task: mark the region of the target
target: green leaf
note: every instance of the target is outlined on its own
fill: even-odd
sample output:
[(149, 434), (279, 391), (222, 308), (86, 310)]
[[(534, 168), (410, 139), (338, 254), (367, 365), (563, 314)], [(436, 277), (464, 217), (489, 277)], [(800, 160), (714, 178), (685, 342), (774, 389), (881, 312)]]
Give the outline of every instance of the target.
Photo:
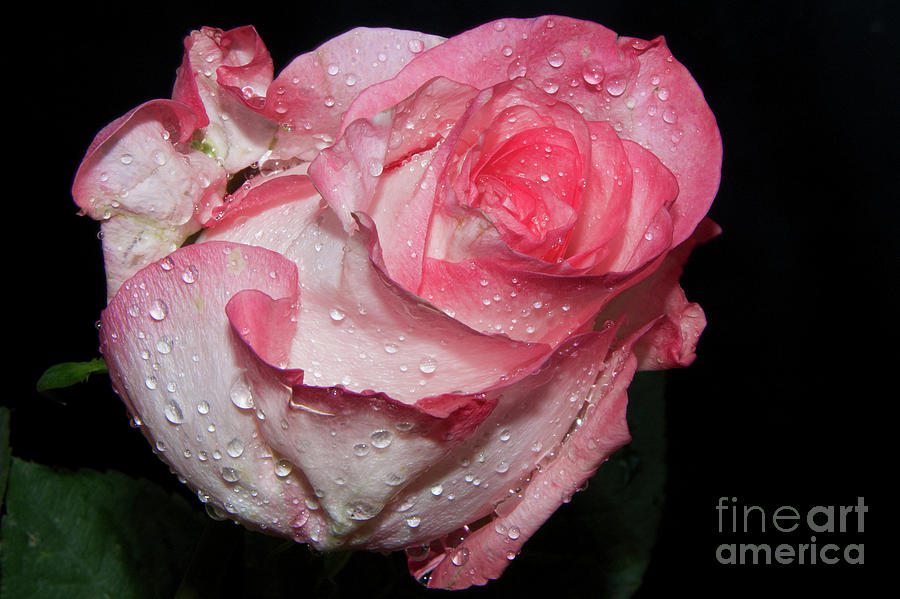
[(0, 509), (4, 503), (11, 457), (9, 439), (10, 411), (5, 407), (0, 407)]
[(38, 392), (44, 392), (50, 390), (68, 387), (86, 381), (91, 374), (108, 372), (106, 364), (102, 358), (97, 358), (87, 362), (67, 362), (54, 365), (47, 369), (38, 380), (36, 387)]
[(11, 598), (39, 597), (45, 599), (95, 599), (107, 597), (121, 599), (169, 598), (174, 595), (203, 527), (204, 516), (180, 497), (170, 495), (148, 481), (129, 478), (120, 473), (88, 470), (59, 471), (13, 457), (8, 486), (7, 511), (2, 523), (2, 546), (0, 552), (3, 578), (0, 584), (0, 595)]

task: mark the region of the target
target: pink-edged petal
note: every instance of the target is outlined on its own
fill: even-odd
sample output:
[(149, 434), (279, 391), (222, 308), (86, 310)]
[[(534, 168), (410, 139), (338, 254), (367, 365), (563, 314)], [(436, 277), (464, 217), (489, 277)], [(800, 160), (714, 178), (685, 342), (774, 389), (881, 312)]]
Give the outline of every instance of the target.
[(154, 443), (159, 456), (186, 479), (201, 499), (217, 512), (255, 528), (267, 530), (315, 544), (324, 538), (323, 514), (308, 507), (315, 504), (313, 493), (300, 471), (288, 474), (278, 468), (278, 458), (258, 432), (259, 415), (253, 403), (269, 396), (287, 403), (290, 393), (267, 369), (260, 366), (241, 340), (233, 331), (224, 309), (230, 297), (243, 290), (253, 289), (277, 299), (297, 294), (297, 267), (274, 252), (249, 246), (214, 242), (187, 246), (144, 268), (122, 286), (102, 315), (101, 346), (114, 385), (144, 434)]
[[(212, 211), (211, 219), (204, 222), (205, 231), (201, 233), (200, 240), (215, 238), (219, 231), (248, 226), (247, 222), (261, 216), (271, 218), (266, 223), (258, 222), (254, 225), (257, 235), (266, 237), (269, 241), (260, 245), (274, 249), (287, 247), (293, 239), (293, 235), (285, 223), (290, 223), (291, 218), (282, 218), (267, 210), (272, 206), (307, 198), (319, 198), (319, 194), (312, 182), (304, 173), (305, 165), (298, 166), (272, 175), (254, 177), (243, 185), (238, 191), (226, 197), (224, 203)], [(286, 210), (301, 207), (307, 211), (314, 211), (322, 208), (318, 202), (293, 205)], [(309, 215), (298, 217), (303, 221)]]
[(620, 330), (620, 335), (634, 345), (634, 352), (638, 360), (638, 368), (642, 370), (652, 370), (686, 366), (694, 360), (696, 344), (706, 324), (705, 316), (700, 306), (687, 300), (679, 282), (685, 263), (696, 245), (704, 243), (718, 235), (722, 230), (711, 220), (707, 218), (700, 223), (693, 235), (667, 255), (658, 269), (643, 281), (619, 295), (601, 312), (599, 319), (624, 319), (625, 323)]
[[(316, 196), (271, 206), (237, 226), (211, 227), (202, 239), (220, 239), (249, 244), (269, 245), (297, 264), (301, 283), (300, 308), (287, 366), (305, 371), (304, 384), (322, 387), (342, 386), (357, 393), (374, 390), (411, 405), (422, 398), (450, 393), (474, 394), (525, 375), (540, 365), (550, 350), (545, 344), (517, 342), (504, 337), (479, 334), (391, 282), (373, 263), (366, 242), (370, 235), (365, 228), (349, 238), (332, 210), (320, 208), (320, 199)], [(277, 221), (279, 229), (273, 233), (268, 224)], [(266, 183), (258, 188), (264, 194)]]
[(148, 264), (166, 255), (200, 228), (200, 217), (224, 188), (224, 174), (214, 161), (202, 153), (190, 151), (186, 146), (197, 125), (197, 115), (188, 105), (169, 100), (154, 100), (135, 108), (100, 131), (89, 148), (75, 176), (72, 191), (74, 200), (87, 215), (104, 222), (104, 255), (107, 269), (108, 291), (110, 299), (123, 281)]
[(587, 396), (579, 420), (556, 451), (556, 457), (535, 471), (517, 487), (511, 486), (505, 500), (497, 505), (490, 521), (465, 536), (450, 537), (455, 545), (444, 543), (443, 552), (432, 550), (422, 562), (410, 557), (410, 571), (417, 579), (426, 579), (428, 588), (461, 589), (484, 584), (499, 577), (524, 544), (552, 514), (580, 488), (615, 450), (631, 440), (626, 421), (627, 387), (635, 371), (636, 360), (624, 347), (611, 353), (601, 376), (595, 383), (582, 391)]
[(273, 157), (298, 157), (308, 161), (313, 159), (319, 150), (332, 144), (338, 136), (343, 115), (347, 108), (362, 90), (392, 77), (418, 54), (441, 43), (444, 38), (416, 32), (382, 28), (357, 28), (333, 38), (313, 51), (296, 58), (282, 71), (270, 87), (263, 113), (271, 119), (282, 125), (273, 153)]
[(698, 85), (684, 66), (674, 58), (662, 37), (648, 41), (622, 36), (617, 43), (624, 53), (633, 48), (640, 66), (632, 91), (623, 102), (610, 104), (609, 122), (624, 124), (621, 136), (634, 141), (650, 151), (671, 171), (678, 181), (679, 195), (671, 210), (673, 225), (673, 245), (678, 245), (688, 238), (708, 211), (719, 186), (722, 161), (722, 142), (715, 118)]
[(437, 78), (430, 81), (407, 99), (370, 120), (359, 120), (350, 125), (334, 146), (323, 151), (310, 166), (310, 175), (333, 210), (339, 214), (347, 231), (358, 228), (353, 213), (364, 213), (384, 232), (402, 231), (402, 235), (388, 234), (381, 236), (378, 244), (386, 271), (392, 279), (408, 290), (415, 291), (418, 287), (439, 177), (454, 148), (440, 145), (478, 91), (442, 78)]
[(498, 248), (495, 258), (464, 259), (457, 262), (427, 259), (425, 263), (420, 295), (461, 322), (484, 333), (500, 334), (523, 341), (545, 343), (555, 347), (570, 336), (592, 326), (598, 312), (617, 294), (644, 279), (659, 265), (659, 257), (633, 270), (593, 275), (570, 268), (567, 264), (548, 265), (535, 259), (516, 255)]
[(590, 398), (598, 378), (605, 368), (604, 359), (615, 330), (611, 329), (574, 338), (557, 352), (539, 372), (503, 389), (492, 412), (467, 439), (410, 485), (379, 515), (375, 523), (377, 531), (365, 541), (368, 548), (382, 550), (425, 545), (437, 540), (454, 547), (460, 539), (448, 543), (448, 536), (470, 532), (460, 527), (494, 518), (509, 506), (508, 500), (527, 485), (538, 464), (540, 469), (551, 465), (579, 424), (579, 420), (590, 408)]
[(398, 497), (404, 488), (460, 443), (465, 435), (454, 435), (454, 430), (471, 410), (481, 412), (480, 423), (496, 402), (483, 398), (473, 398), (457, 413), (441, 418), (378, 394), (361, 395), (338, 388), (321, 388), (296, 384), (289, 401), (263, 401), (260, 405), (267, 417), (260, 425), (263, 435), (276, 451), (302, 469), (315, 492), (318, 502), (329, 516), (335, 546), (364, 546), (372, 532), (369, 522), (381, 512), (386, 504)]
[(413, 407), (374, 391), (360, 394), (337, 387), (326, 388), (303, 385), (304, 372), (285, 368), (284, 360), (286, 345), (297, 325), (297, 302), (294, 296), (276, 300), (257, 290), (246, 290), (235, 295), (227, 305), (227, 312), (234, 328), (263, 365), (274, 368), (274, 374), (293, 389), (289, 401), (272, 394), (260, 396), (255, 405), (266, 415), (259, 426), (265, 439), (279, 455), (302, 469), (313, 488), (319, 503), (328, 514), (334, 537), (327, 541), (335, 547), (364, 544), (370, 534), (366, 522), (374, 517), (409, 484), (466, 438), (488, 415), (496, 403), (497, 392), (467, 396), (458, 395), (425, 398)]
[(371, 215), (370, 210), (376, 187), (383, 172), (384, 162), (390, 130), (387, 115), (378, 115), (371, 121), (360, 119), (350, 127), (335, 145), (322, 151), (310, 165), (309, 175), (331, 208), (339, 217), (345, 230), (349, 232), (357, 230), (358, 224), (354, 214), (360, 212)]
[(226, 31), (207, 27), (191, 33), (185, 40), (185, 59), (178, 71), (172, 97), (189, 105), (202, 114), (203, 144), (221, 163), (228, 172), (236, 172), (261, 159), (269, 147), (278, 128), (277, 124), (258, 112), (265, 102), (267, 87), (272, 80), (273, 68), (271, 59), (267, 50), (253, 27), (248, 26)]
[(344, 127), (357, 118), (368, 117), (403, 99), (438, 72), (455, 81), (483, 89), (513, 78), (526, 77), (543, 90), (556, 90), (553, 96), (579, 109), (588, 121), (609, 121), (622, 136), (651, 149), (677, 178), (680, 190), (673, 237), (676, 244), (684, 241), (709, 208), (718, 186), (723, 148), (715, 120), (700, 90), (688, 72), (670, 53), (662, 37), (649, 42), (632, 38), (622, 38), (599, 24), (565, 17), (549, 16), (532, 19), (507, 19), (486, 24), (459, 35), (422, 54), (395, 77), (363, 92), (344, 116)]
[(620, 232), (628, 215), (632, 189), (632, 172), (625, 149), (620, 138), (609, 123), (595, 121), (587, 123), (591, 136), (591, 169), (587, 179), (587, 187), (583, 193), (579, 218), (571, 233), (567, 250), (567, 261), (575, 267), (591, 268), (613, 250), (608, 245)]
[(625, 140), (623, 145), (632, 173), (632, 190), (626, 218), (619, 231), (609, 242), (609, 254), (592, 267), (593, 272), (621, 272), (635, 269), (659, 256), (672, 246), (672, 225), (669, 210), (679, 193), (677, 181), (670, 171), (652, 154), (633, 142)]

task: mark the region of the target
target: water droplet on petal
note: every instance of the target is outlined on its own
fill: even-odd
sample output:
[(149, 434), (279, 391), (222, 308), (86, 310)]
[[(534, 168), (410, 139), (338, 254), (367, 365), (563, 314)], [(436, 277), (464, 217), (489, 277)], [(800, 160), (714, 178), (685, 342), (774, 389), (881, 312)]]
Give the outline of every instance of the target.
[(363, 443), (358, 443), (353, 446), (353, 453), (358, 457), (362, 457), (367, 456), (370, 450), (367, 444)]
[(619, 76), (611, 79), (606, 82), (606, 90), (611, 96), (616, 97), (621, 96), (624, 92), (626, 88), (627, 82), (624, 77)]
[(346, 512), (349, 519), (353, 520), (362, 521), (369, 520), (379, 513), (380, 509), (363, 500), (356, 500), (346, 505)]
[(345, 313), (340, 309), (335, 307), (330, 310), (330, 316), (333, 321), (338, 322), (342, 321), (345, 317)]
[(204, 415), (208, 414), (210, 410), (210, 404), (206, 401), (202, 401), (198, 403), (197, 408), (198, 413)]
[(239, 376), (232, 384), (229, 393), (231, 402), (237, 407), (243, 409), (249, 409), (254, 407), (252, 391), (243, 376)]
[(410, 52), (415, 53), (421, 53), (424, 49), (424, 42), (419, 39), (411, 39), (407, 45)]
[(416, 528), (421, 524), (421, 519), (418, 515), (414, 515), (406, 518), (406, 523), (408, 527), (412, 528)]
[(185, 283), (190, 284), (194, 283), (197, 279), (198, 274), (198, 270), (196, 266), (190, 265), (182, 274), (182, 279)]
[(527, 68), (524, 62), (520, 59), (516, 59), (508, 66), (507, 71), (507, 75), (509, 80), (511, 80), (525, 76), (527, 72)]
[(563, 52), (559, 50), (553, 50), (547, 55), (547, 60), (551, 67), (557, 68), (561, 67), (565, 62), (565, 56)]
[(170, 423), (178, 425), (184, 422), (184, 418), (182, 410), (179, 404), (173, 399), (169, 399), (166, 404), (164, 411), (165, 417)]
[(451, 558), (451, 562), (456, 566), (461, 566), (465, 564), (468, 560), (469, 556), (469, 550), (464, 547), (459, 547), (455, 552)]
[(443, 488), (441, 484), (437, 484), (431, 487), (431, 494), (434, 496), (440, 496), (443, 492)]
[(431, 356), (427, 356), (421, 360), (419, 366), (420, 371), (426, 374), (434, 373), (437, 367), (437, 363), (435, 359)]
[(236, 437), (230, 441), (226, 448), (226, 452), (230, 457), (234, 458), (238, 458), (243, 454), (244, 450), (244, 442), (238, 437)]
[(221, 476), (226, 482), (233, 483), (239, 481), (239, 476), (237, 472), (234, 468), (228, 467), (223, 467), (221, 470)]
[(274, 468), (275, 475), (282, 478), (288, 476), (291, 472), (293, 467), (292, 463), (285, 459), (280, 459), (275, 463)]
[(387, 447), (391, 444), (394, 434), (387, 430), (382, 429), (374, 432), (370, 436), (373, 446), (379, 449), (383, 449)]
[(149, 314), (152, 319), (156, 321), (160, 321), (166, 318), (168, 314), (168, 306), (164, 301), (160, 300), (155, 300), (150, 306), (149, 310)]
[(511, 437), (511, 433), (508, 429), (504, 429), (501, 433), (499, 439), (500, 437), (500, 441), (504, 442), (508, 442)]
[(597, 85), (604, 79), (604, 68), (600, 62), (594, 60), (590, 60), (585, 62), (582, 68), (582, 76), (585, 82), (590, 85)]

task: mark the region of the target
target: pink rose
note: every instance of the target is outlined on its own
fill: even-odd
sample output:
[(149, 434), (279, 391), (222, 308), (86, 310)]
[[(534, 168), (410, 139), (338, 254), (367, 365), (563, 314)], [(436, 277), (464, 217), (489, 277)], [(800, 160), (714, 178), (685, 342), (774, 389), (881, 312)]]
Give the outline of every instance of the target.
[(196, 30), (188, 37), (172, 98), (148, 101), (101, 130), (89, 149), (73, 182), (73, 197), (85, 213), (101, 221), (110, 301), (102, 316), (101, 343), (115, 388), (159, 454), (212, 510), (249, 525), (320, 549), (408, 550), (410, 571), (433, 587), (460, 589), (498, 577), (538, 527), (629, 437), (625, 416), (627, 387), (635, 371), (688, 365), (706, 320), (699, 305), (688, 302), (677, 281), (692, 247), (717, 233), (717, 225), (704, 219), (718, 186), (722, 147), (715, 121), (690, 73), (672, 57), (664, 42), (621, 37), (597, 24), (561, 17), (495, 21), (447, 40), (421, 33), (383, 29), (355, 29), (294, 60), (276, 79), (267, 50), (253, 28)]

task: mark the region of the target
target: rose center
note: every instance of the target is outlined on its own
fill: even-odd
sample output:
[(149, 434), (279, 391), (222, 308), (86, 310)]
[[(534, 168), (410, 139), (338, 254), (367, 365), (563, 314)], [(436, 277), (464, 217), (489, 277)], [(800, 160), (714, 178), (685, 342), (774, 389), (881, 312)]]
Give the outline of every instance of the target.
[(562, 261), (570, 231), (576, 219), (580, 199), (581, 161), (574, 138), (569, 132), (553, 127), (539, 127), (525, 130), (511, 136), (483, 165), (474, 179), (478, 192), (472, 206), (480, 209), (489, 218), (510, 247), (520, 252), (550, 261)]

